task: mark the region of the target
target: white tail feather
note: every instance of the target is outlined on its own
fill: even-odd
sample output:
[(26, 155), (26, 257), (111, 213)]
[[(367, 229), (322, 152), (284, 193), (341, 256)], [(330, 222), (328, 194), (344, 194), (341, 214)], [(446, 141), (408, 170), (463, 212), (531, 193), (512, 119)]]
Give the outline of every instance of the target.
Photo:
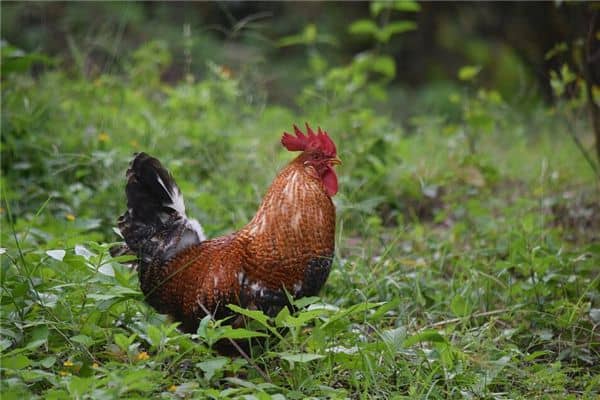
[(198, 240), (202, 241), (206, 240), (206, 238), (205, 234), (201, 225), (198, 221), (194, 219), (188, 218), (188, 222), (187, 226), (195, 232), (197, 236)]
[(159, 175), (157, 175), (157, 181), (169, 196), (172, 202), (168, 204), (163, 204), (166, 206), (172, 208), (183, 216), (187, 215), (186, 213), (183, 195), (181, 193), (178, 187), (175, 184), (172, 191), (168, 189)]

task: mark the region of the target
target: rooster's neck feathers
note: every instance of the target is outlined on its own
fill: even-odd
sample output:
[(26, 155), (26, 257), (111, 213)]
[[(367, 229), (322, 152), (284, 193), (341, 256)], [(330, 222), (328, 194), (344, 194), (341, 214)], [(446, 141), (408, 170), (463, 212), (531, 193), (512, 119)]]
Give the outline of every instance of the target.
[(274, 290), (279, 290), (284, 282), (290, 293), (296, 293), (302, 287), (305, 279), (306, 265), (314, 259), (322, 257), (331, 258), (334, 247), (335, 221), (335, 208), (314, 168), (296, 159), (279, 173), (268, 190), (255, 216), (248, 224), (235, 234), (235, 239), (246, 253), (243, 271), (248, 282), (260, 282), (262, 286)]
[(302, 232), (296, 228), (302, 225), (304, 219), (309, 217), (306, 211), (310, 210), (310, 216), (312, 224), (321, 224), (325, 214), (333, 211), (333, 205), (322, 184), (314, 168), (305, 166), (299, 160), (295, 160), (279, 173), (268, 190), (255, 216), (243, 230), (252, 236), (264, 234), (272, 234), (273, 229), (281, 228), (282, 223), (287, 224), (294, 230)]

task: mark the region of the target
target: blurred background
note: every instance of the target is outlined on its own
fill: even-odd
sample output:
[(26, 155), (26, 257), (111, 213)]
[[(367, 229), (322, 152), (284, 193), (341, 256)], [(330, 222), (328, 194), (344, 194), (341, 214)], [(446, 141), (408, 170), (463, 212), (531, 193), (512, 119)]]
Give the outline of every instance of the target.
[[(230, 2), (103, 2), (91, 3), (63, 2), (3, 2), (2, 37), (11, 44), (29, 52), (40, 52), (60, 59), (72, 72), (94, 77), (103, 73), (123, 71), (135, 50), (149, 41), (158, 40), (167, 48), (171, 58), (161, 71), (161, 79), (171, 83), (183, 80), (188, 73), (200, 79), (206, 72), (206, 61), (212, 61), (235, 75), (243, 74), (268, 95), (271, 101), (293, 104), (299, 89), (312, 76), (307, 69), (307, 59), (313, 69), (324, 71), (329, 67), (347, 63), (358, 54), (375, 49), (392, 57), (396, 68), (391, 80), (400, 91), (452, 85), (457, 81), (456, 71), (465, 64), (481, 66), (480, 83), (496, 88), (509, 102), (521, 104), (539, 101), (551, 102), (554, 97), (551, 85), (551, 73), (563, 64), (576, 67), (583, 61), (574, 47), (584, 48), (589, 35), (593, 33), (593, 15), (597, 2), (486, 2), (480, 3), (440, 2), (406, 3), (398, 8), (384, 6), (375, 14), (370, 2)], [(598, 38), (592, 37), (592, 53), (598, 49)], [(591, 78), (598, 84), (598, 72)]]
[[(245, 187), (246, 172), (236, 164), (250, 157), (260, 171), (275, 158), (278, 167), (286, 157), (277, 151), (277, 136), (294, 122), (312, 121), (324, 125), (337, 139), (348, 156), (341, 209), (355, 222), (370, 218), (374, 224), (397, 224), (399, 218), (448, 218), (438, 212), (461, 197), (456, 188), (465, 181), (471, 190), (493, 190), (500, 182), (540, 172), (524, 166), (544, 160), (558, 167), (561, 159), (568, 164), (555, 181), (579, 186), (598, 174), (598, 95), (599, 63), (598, 2), (489, 2), (475, 3), (392, 1), (355, 2), (2, 2), (3, 147), (2, 166), (29, 201), (18, 201), (14, 210), (32, 213), (53, 195), (51, 205), (67, 215), (86, 214), (90, 204), (104, 204), (92, 219), (99, 217), (105, 233), (119, 211), (121, 175), (131, 152), (142, 150), (160, 153), (185, 180), (205, 182), (193, 196), (211, 231), (222, 232), (248, 218), (275, 171), (253, 176)], [(245, 209), (217, 201), (214, 192), (228, 186), (231, 199), (250, 198)], [(366, 216), (377, 209), (377, 217)]]

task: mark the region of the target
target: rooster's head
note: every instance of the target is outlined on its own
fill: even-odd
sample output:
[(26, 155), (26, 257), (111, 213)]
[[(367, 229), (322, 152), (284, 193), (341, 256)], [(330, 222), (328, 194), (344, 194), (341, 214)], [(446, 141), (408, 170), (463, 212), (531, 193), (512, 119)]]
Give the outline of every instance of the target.
[(295, 136), (284, 131), (281, 141), (282, 145), (289, 151), (302, 151), (302, 153), (295, 161), (301, 163), (306, 167), (315, 172), (321, 180), (328, 195), (333, 196), (338, 192), (338, 181), (333, 167), (342, 163), (337, 157), (336, 146), (327, 133), (319, 127), (316, 134), (306, 122), (306, 135), (295, 125), (293, 126)]

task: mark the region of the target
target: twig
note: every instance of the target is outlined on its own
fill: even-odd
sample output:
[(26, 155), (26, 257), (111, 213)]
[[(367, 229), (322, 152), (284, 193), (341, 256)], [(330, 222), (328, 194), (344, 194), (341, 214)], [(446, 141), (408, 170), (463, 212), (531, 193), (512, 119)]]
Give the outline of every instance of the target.
[(596, 22), (599, 12), (595, 11), (591, 19), (586, 40), (586, 56), (582, 64), (587, 97), (587, 101), (595, 137), (596, 155), (600, 162), (600, 108), (594, 98), (593, 87), (597, 82), (598, 75), (592, 60), (592, 43), (594, 43), (594, 35)]
[(466, 317), (458, 318), (454, 318), (440, 321), (430, 324), (423, 326), (418, 330), (422, 330), (431, 328), (435, 328), (463, 321), (466, 318), (474, 318), (485, 317), (504, 313), (509, 311), (509, 309), (506, 308), (484, 312), (475, 313), (470, 315)]
[(596, 176), (600, 179), (600, 172), (596, 163), (592, 158), (576, 134), (571, 122), (569, 118), (565, 116), (565, 119), (568, 127), (567, 132), (571, 137), (578, 148), (594, 172)]

